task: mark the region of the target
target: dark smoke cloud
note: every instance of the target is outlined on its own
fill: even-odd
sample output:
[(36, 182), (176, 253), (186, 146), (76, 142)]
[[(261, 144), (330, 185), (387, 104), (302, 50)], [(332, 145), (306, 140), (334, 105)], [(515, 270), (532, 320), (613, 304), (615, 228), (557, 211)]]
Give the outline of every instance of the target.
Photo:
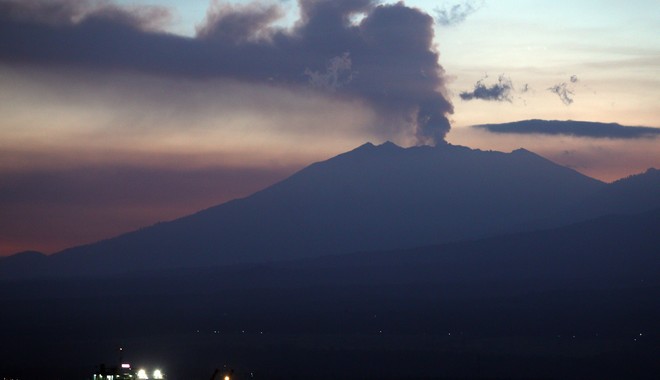
[[(171, 14), (167, 8), (156, 6), (142, 6), (120, 7), (105, 1), (97, 0), (0, 0), (0, 20), (12, 24), (3, 26), (10, 27), (6, 30), (16, 30), (18, 25), (23, 23), (31, 26), (44, 25), (52, 27), (60, 27), (80, 23), (90, 15), (116, 23), (146, 31), (151, 30), (159, 30), (171, 20)], [(19, 35), (5, 35), (3, 41)], [(29, 27), (25, 32), (31, 31)]]
[(656, 128), (639, 126), (625, 126), (615, 123), (605, 123), (578, 121), (536, 120), (526, 120), (512, 123), (475, 125), (474, 127), (486, 130), (493, 133), (510, 134), (530, 134), (553, 135), (567, 135), (579, 137), (621, 139), (652, 138), (660, 138), (660, 128)]
[(435, 18), (438, 24), (445, 26), (453, 26), (464, 22), (467, 17), (475, 12), (483, 5), (483, 1), (479, 3), (472, 1), (451, 5), (450, 6), (438, 7), (434, 9), (436, 16)]
[(547, 89), (549, 91), (553, 93), (557, 94), (561, 101), (567, 106), (573, 103), (573, 99), (574, 91), (571, 85), (578, 82), (578, 78), (576, 75), (572, 75), (569, 80), (569, 83), (563, 82), (555, 85)]
[[(277, 5), (220, 6), (210, 10), (205, 24), (199, 28), (197, 36), (190, 38), (169, 34), (158, 28), (168, 16), (162, 8), (144, 8), (127, 10), (104, 2), (65, 0), (52, 1), (24, 0), (0, 0), (0, 63), (79, 67), (101, 70), (139, 71), (152, 74), (193, 78), (225, 77), (243, 81), (288, 86), (309, 86), (338, 96), (353, 98), (366, 102), (377, 111), (388, 133), (413, 128), (420, 143), (435, 143), (443, 140), (450, 127), (447, 117), (454, 110), (444, 95), (444, 73), (432, 44), (434, 22), (431, 16), (401, 3), (381, 6), (376, 0), (300, 0), (301, 19), (290, 29), (275, 28), (272, 24), (283, 14)], [(351, 22), (359, 15), (364, 15), (358, 25)]]
[[(479, 99), (489, 101), (497, 101), (499, 102), (504, 101), (511, 102), (512, 100), (511, 94), (514, 88), (511, 79), (503, 75), (499, 75), (498, 82), (489, 86), (484, 83), (484, 81), (487, 77), (480, 80), (474, 85), (474, 89), (471, 91), (464, 91), (459, 94), (462, 100), (470, 101), (468, 100)], [(529, 87), (525, 86), (524, 90), (527, 91)]]
[(569, 105), (573, 103), (573, 98), (574, 92), (569, 88), (567, 83), (563, 82), (546, 89), (553, 93), (557, 94), (560, 99), (565, 105)]
[(305, 73), (309, 78), (309, 84), (316, 88), (334, 91), (343, 86), (347, 85), (352, 81), (354, 73), (352, 70), (352, 62), (348, 53), (345, 53), (341, 56), (332, 58), (328, 64), (325, 72), (318, 72), (307, 69)]

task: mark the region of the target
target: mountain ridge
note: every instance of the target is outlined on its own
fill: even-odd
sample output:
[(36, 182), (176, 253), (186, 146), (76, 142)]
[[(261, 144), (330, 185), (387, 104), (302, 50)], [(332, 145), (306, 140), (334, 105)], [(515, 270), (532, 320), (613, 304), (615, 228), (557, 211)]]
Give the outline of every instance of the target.
[[(368, 143), (330, 159), (312, 164), (280, 182), (246, 197), (214, 206), (172, 221), (160, 223), (95, 243), (67, 249), (48, 257), (46, 269), (32, 271), (36, 275), (63, 275), (116, 273), (144, 269), (162, 270), (191, 266), (273, 261), (367, 250), (401, 249), (542, 228), (572, 221), (553, 217), (557, 210), (566, 210), (595, 193), (607, 188), (606, 184), (554, 163), (522, 148), (509, 153), (476, 150), (449, 144), (436, 147), (403, 148), (389, 142), (378, 146)], [(596, 207), (585, 216), (607, 212)]]

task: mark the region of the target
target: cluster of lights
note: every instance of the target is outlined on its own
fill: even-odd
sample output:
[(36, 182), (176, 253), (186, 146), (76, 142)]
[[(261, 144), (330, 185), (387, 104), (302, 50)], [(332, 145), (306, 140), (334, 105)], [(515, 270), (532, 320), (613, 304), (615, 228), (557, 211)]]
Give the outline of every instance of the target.
[[(164, 375), (160, 369), (155, 369), (152, 374), (151, 380), (152, 379), (156, 380), (160, 380), (164, 379)], [(137, 378), (141, 380), (148, 380), (149, 378), (147, 371), (144, 369), (139, 369), (137, 372)]]

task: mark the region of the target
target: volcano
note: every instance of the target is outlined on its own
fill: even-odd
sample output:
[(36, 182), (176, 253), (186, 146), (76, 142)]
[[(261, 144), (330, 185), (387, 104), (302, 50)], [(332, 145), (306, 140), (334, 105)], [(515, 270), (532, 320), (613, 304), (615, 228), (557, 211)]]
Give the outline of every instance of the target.
[[(484, 151), (446, 144), (435, 147), (425, 146), (406, 148), (388, 142), (377, 146), (369, 143), (325, 161), (312, 164), (284, 180), (248, 197), (227, 202), (175, 220), (161, 223), (93, 244), (70, 248), (40, 260), (32, 261), (29, 267), (1, 265), (3, 276), (10, 272), (16, 277), (102, 275), (147, 271), (152, 272), (216, 265), (267, 262), (355, 252), (399, 249), (473, 239), (556, 226), (608, 213), (610, 198), (625, 199), (625, 183), (605, 184), (523, 149), (510, 152)], [(633, 188), (639, 193), (644, 181), (635, 178)], [(657, 171), (648, 171), (647, 175), (657, 177)], [(618, 201), (617, 210), (625, 210)], [(19, 264), (25, 260), (10, 260)]]

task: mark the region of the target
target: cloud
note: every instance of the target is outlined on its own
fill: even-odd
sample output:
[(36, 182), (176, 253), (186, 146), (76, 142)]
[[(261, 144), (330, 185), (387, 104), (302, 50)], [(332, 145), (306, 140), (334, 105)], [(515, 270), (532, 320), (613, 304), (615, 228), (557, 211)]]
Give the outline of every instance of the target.
[(258, 42), (259, 40), (268, 39), (272, 32), (270, 25), (281, 18), (285, 15), (277, 5), (268, 5), (256, 3), (240, 6), (225, 4), (216, 2), (212, 3), (207, 13), (207, 18), (204, 24), (197, 29), (197, 37), (210, 40), (223, 41), (236, 44), (242, 44), (252, 42)]
[(573, 84), (578, 82), (578, 78), (576, 75), (572, 75), (569, 80), (569, 84), (565, 82), (559, 83), (547, 89), (549, 91), (558, 95), (560, 99), (565, 105), (569, 105), (573, 103), (573, 99), (574, 91), (572, 85)]
[[(283, 14), (277, 5), (213, 6), (194, 38), (172, 35), (159, 28), (167, 18), (167, 12), (160, 8), (141, 8), (136, 12), (104, 2), (64, 0), (50, 1), (28, 1), (0, 0), (0, 63), (15, 65), (61, 66), (106, 71), (142, 72), (155, 75), (196, 79), (227, 78), (244, 82), (287, 87), (308, 87), (346, 99), (352, 99), (369, 105), (380, 115), (381, 134), (411, 134), (421, 143), (435, 143), (443, 140), (450, 127), (447, 115), (454, 111), (446, 97), (444, 73), (433, 45), (433, 19), (427, 14), (403, 4), (381, 5), (375, 0), (300, 0), (300, 21), (288, 30), (273, 25)], [(356, 15), (363, 15), (358, 25), (352, 21)]]
[(348, 53), (344, 53), (343, 55), (332, 58), (329, 62), (325, 72), (318, 72), (307, 69), (306, 68), (305, 73), (309, 78), (309, 83), (314, 87), (333, 91), (341, 87), (350, 83), (355, 73), (351, 70), (352, 62)]
[(493, 133), (504, 134), (529, 134), (552, 135), (566, 135), (580, 137), (618, 139), (636, 139), (645, 138), (647, 139), (660, 137), (660, 128), (656, 128), (639, 126), (625, 126), (615, 123), (606, 123), (579, 121), (537, 120), (527, 120), (515, 122), (499, 124), (486, 124), (472, 126), (475, 128), (483, 129)]
[[(11, 28), (8, 30), (16, 30), (14, 23), (35, 25), (42, 25), (57, 28), (82, 22), (89, 18), (106, 21), (146, 31), (160, 30), (171, 21), (172, 16), (167, 8), (159, 6), (130, 6), (120, 7), (106, 1), (98, 0), (0, 0), (0, 19), (11, 24), (4, 26)], [(20, 37), (16, 35), (12, 37)]]
[[(465, 91), (460, 93), (459, 95), (461, 99), (467, 101), (475, 99), (490, 101), (499, 101), (497, 102), (505, 101), (510, 102), (512, 101), (511, 94), (514, 88), (511, 79), (503, 75), (499, 75), (498, 82), (489, 86), (483, 83), (487, 77), (480, 80), (474, 85), (474, 89), (471, 91)], [(528, 86), (525, 85), (523, 93), (528, 90)]]
[(569, 105), (573, 103), (573, 98), (574, 92), (569, 88), (567, 83), (563, 82), (546, 89), (549, 91), (558, 95), (560, 99), (565, 105)]
[(436, 16), (435, 19), (437, 23), (443, 26), (453, 26), (464, 22), (466, 18), (478, 10), (483, 5), (483, 1), (479, 2), (471, 1), (467, 1), (467, 2), (456, 4), (449, 6), (446, 4), (442, 7), (436, 7), (434, 10)]
[(299, 88), (240, 82), (225, 78), (201, 80), (161, 77), (136, 73), (111, 72), (100, 75), (94, 70), (53, 69), (29, 67), (11, 68), (0, 66), (0, 128), (3, 132), (0, 141), (0, 168), (20, 165), (24, 167), (68, 167), (90, 160), (94, 162), (131, 163), (161, 160), (163, 154), (183, 155), (168, 161), (168, 165), (192, 161), (205, 165), (219, 162), (258, 165), (273, 159), (300, 164), (326, 158), (375, 137), (371, 126), (379, 123), (372, 108), (361, 103), (338, 99), (331, 93), (306, 86)]

